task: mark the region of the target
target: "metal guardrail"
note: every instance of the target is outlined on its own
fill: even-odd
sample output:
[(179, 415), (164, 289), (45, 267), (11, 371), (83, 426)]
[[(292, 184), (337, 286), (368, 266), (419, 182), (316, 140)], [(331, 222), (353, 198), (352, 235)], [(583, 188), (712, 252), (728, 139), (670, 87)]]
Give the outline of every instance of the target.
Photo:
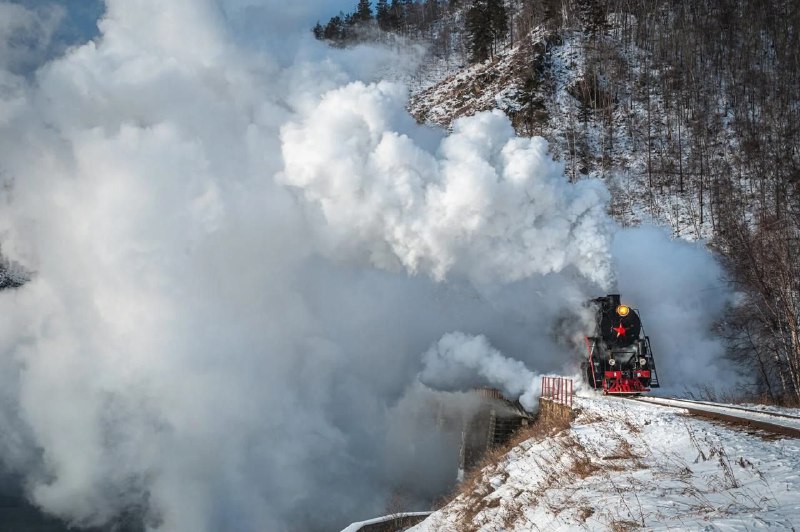
[(574, 388), (572, 379), (561, 377), (542, 377), (541, 394), (540, 398), (548, 400), (560, 404), (572, 407), (573, 403)]
[(353, 523), (340, 532), (386, 532), (398, 530), (404, 530), (421, 522), (430, 515), (433, 511), (425, 511), (423, 512), (407, 512), (388, 515), (360, 522)]

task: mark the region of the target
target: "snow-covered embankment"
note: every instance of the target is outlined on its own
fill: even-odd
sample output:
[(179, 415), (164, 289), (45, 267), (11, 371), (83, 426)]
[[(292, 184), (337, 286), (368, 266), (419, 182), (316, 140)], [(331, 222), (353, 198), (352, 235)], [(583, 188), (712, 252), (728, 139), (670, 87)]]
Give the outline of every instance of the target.
[(474, 483), (465, 487), (457, 498), (412, 530), (416, 532), (437, 531), (555, 530), (594, 529), (701, 529), (749, 530), (759, 528), (790, 530), (800, 519), (800, 441), (793, 439), (767, 440), (709, 422), (683, 416), (679, 411), (646, 404), (603, 398), (579, 398), (580, 413), (571, 428), (551, 437), (527, 440), (480, 473)]

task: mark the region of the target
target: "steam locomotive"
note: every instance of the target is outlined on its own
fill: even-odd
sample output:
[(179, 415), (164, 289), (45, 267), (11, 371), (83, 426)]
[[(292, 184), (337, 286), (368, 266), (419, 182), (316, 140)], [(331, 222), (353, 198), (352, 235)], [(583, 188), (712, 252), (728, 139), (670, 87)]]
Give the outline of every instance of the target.
[(588, 359), (584, 364), (588, 384), (596, 389), (602, 389), (605, 394), (640, 394), (659, 387), (655, 364), (649, 339), (645, 334), (637, 310), (620, 303), (620, 294), (611, 294), (604, 297), (593, 299), (592, 303), (596, 305), (596, 327), (595, 336), (586, 337)]

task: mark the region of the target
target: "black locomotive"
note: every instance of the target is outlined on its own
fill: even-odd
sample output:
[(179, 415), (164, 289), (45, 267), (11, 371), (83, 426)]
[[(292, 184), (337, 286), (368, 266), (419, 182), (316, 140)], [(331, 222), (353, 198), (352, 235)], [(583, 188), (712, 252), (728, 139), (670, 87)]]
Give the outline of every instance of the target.
[(596, 306), (596, 331), (594, 336), (587, 337), (588, 359), (585, 364), (586, 377), (588, 384), (596, 389), (602, 389), (605, 394), (639, 394), (659, 387), (656, 370), (649, 339), (644, 333), (640, 317), (637, 310), (621, 303), (619, 294), (611, 294), (604, 297), (593, 299), (592, 303)]

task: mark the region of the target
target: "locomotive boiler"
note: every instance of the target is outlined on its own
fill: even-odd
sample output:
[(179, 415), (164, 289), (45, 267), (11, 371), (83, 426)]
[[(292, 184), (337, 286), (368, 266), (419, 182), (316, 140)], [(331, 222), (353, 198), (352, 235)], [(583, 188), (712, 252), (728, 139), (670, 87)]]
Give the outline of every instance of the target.
[(586, 337), (588, 358), (585, 364), (586, 379), (589, 385), (596, 389), (602, 389), (605, 394), (638, 394), (649, 392), (651, 388), (658, 388), (659, 384), (649, 338), (644, 332), (638, 311), (621, 303), (619, 294), (611, 294), (604, 297), (593, 299), (591, 304), (595, 305), (596, 328), (593, 336)]

